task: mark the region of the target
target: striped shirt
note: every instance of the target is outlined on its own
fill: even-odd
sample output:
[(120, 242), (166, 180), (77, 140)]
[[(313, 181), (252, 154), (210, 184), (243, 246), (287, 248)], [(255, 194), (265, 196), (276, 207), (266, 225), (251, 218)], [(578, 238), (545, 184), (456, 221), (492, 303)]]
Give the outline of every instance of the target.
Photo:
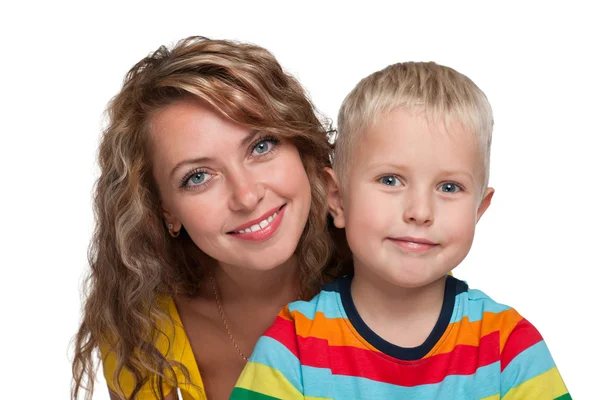
[(545, 399), (571, 399), (546, 345), (536, 328), (512, 308), (495, 302), (481, 291), (469, 289), (466, 283), (448, 275), (446, 282), (443, 306), (438, 320), (430, 335), (421, 346), (414, 348), (403, 348), (385, 341), (368, 327), (357, 312), (350, 293), (351, 277), (346, 277), (329, 284), (310, 302), (299, 301), (290, 304), (281, 311), (273, 325), (260, 339), (232, 394), (231, 399), (308, 399), (312, 400), (335, 399)]

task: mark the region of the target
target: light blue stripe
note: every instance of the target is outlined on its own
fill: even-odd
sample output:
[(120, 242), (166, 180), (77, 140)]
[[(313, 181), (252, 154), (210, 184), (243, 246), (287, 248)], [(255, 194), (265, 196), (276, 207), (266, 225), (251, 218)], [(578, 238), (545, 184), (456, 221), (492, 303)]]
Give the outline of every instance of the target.
[(512, 360), (502, 373), (502, 391), (501, 396), (504, 396), (511, 388), (516, 387), (529, 380), (555, 367), (555, 363), (545, 342), (541, 341), (523, 351)]
[(338, 302), (340, 295), (336, 292), (326, 291), (322, 291), (314, 298), (310, 302), (302, 301), (297, 301), (289, 304), (289, 308), (290, 312), (295, 311), (299, 312), (312, 321), (317, 312), (322, 312), (326, 318), (347, 318), (345, 311), (338, 305), (342, 301)]
[(454, 312), (453, 316), (450, 322), (453, 323), (462, 320), (465, 315), (468, 316), (469, 321), (472, 322), (480, 321), (483, 317), (484, 312), (499, 313), (511, 309), (511, 307), (498, 303), (494, 301), (482, 292), (478, 290), (470, 290), (468, 292), (459, 294), (456, 298), (456, 304), (458, 304), (460, 308), (458, 312)]
[(262, 336), (258, 341), (252, 354), (248, 361), (265, 365), (281, 372), (290, 383), (298, 390), (302, 393), (302, 385), (300, 367), (300, 361), (288, 348), (278, 341), (270, 337)]
[(435, 384), (428, 384), (411, 387), (398, 386), (359, 377), (332, 375), (330, 369), (325, 369), (303, 366), (302, 371), (304, 386), (304, 395), (337, 399), (388, 399), (419, 400), (434, 399), (438, 400), (445, 399), (467, 399), (482, 398), (498, 394), (500, 390), (500, 363), (496, 362), (487, 366), (479, 368), (474, 375), (454, 375), (446, 377), (442, 382)]

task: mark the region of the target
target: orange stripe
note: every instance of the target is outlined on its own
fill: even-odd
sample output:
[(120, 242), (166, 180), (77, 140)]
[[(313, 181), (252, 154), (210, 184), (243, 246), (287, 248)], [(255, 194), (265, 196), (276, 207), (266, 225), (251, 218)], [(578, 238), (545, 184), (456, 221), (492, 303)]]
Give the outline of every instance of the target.
[(294, 318), (291, 314), (289, 310), (289, 306), (287, 305), (279, 312), (278, 317), (291, 322), (294, 322)]
[(367, 348), (372, 351), (379, 352), (378, 350), (368, 344), (349, 323), (345, 318), (326, 318), (323, 312), (317, 312), (312, 320), (303, 315), (301, 312), (292, 312), (295, 323), (296, 331), (297, 335), (304, 338), (310, 337), (327, 340), (329, 346), (349, 346), (363, 349)]
[(430, 357), (434, 354), (441, 354), (450, 352), (458, 345), (463, 345), (478, 346), (481, 338), (493, 332), (500, 331), (500, 352), (502, 351), (508, 337), (522, 317), (512, 308), (499, 313), (484, 312), (482, 320), (469, 322), (467, 315), (463, 319), (448, 326), (444, 335), (437, 346), (434, 347), (424, 358)]
[(506, 343), (509, 337), (512, 333), (516, 326), (523, 318), (517, 311), (511, 308), (511, 309), (504, 312), (501, 319), (498, 323), (502, 328), (500, 332), (500, 353), (502, 354)]
[[(437, 354), (449, 353), (458, 345), (479, 346), (480, 338), (496, 331), (500, 331), (500, 351), (501, 353), (509, 336), (522, 317), (519, 313), (512, 308), (498, 313), (484, 312), (482, 320), (469, 322), (467, 315), (459, 321), (449, 325), (441, 340), (424, 358)], [(304, 338), (311, 337), (327, 340), (330, 346), (350, 346), (358, 348), (367, 348), (372, 351), (380, 352), (361, 337), (345, 318), (326, 318), (322, 312), (317, 312), (312, 320), (308, 318), (298, 311), (290, 312), (287, 306), (279, 313), (280, 317), (295, 324), (296, 334)]]

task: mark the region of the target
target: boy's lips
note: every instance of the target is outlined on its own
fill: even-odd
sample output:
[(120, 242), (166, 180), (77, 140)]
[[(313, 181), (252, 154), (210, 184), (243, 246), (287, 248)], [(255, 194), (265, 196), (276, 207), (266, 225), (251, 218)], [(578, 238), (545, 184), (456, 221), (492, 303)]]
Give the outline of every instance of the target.
[(439, 244), (423, 238), (405, 237), (401, 237), (397, 238), (389, 238), (394, 244), (403, 249), (415, 252), (424, 252), (430, 250), (435, 247), (439, 245)]

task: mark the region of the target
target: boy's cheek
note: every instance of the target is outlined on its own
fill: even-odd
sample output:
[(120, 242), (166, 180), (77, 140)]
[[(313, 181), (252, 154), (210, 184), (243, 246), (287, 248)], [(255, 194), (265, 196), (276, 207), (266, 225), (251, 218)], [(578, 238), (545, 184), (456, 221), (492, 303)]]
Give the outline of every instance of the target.
[(364, 233), (369, 232), (381, 235), (388, 235), (394, 226), (402, 222), (402, 212), (400, 204), (396, 201), (392, 201), (388, 198), (382, 198), (376, 193), (364, 191), (361, 193), (355, 193), (344, 209), (346, 218), (346, 229), (352, 229)]
[(439, 213), (434, 223), (437, 232), (441, 235), (440, 239), (448, 244), (455, 243), (467, 243), (469, 248), (470, 247), (469, 243), (473, 241), (475, 231), (476, 219), (470, 209), (459, 208), (452, 210), (447, 210), (447, 212)]

